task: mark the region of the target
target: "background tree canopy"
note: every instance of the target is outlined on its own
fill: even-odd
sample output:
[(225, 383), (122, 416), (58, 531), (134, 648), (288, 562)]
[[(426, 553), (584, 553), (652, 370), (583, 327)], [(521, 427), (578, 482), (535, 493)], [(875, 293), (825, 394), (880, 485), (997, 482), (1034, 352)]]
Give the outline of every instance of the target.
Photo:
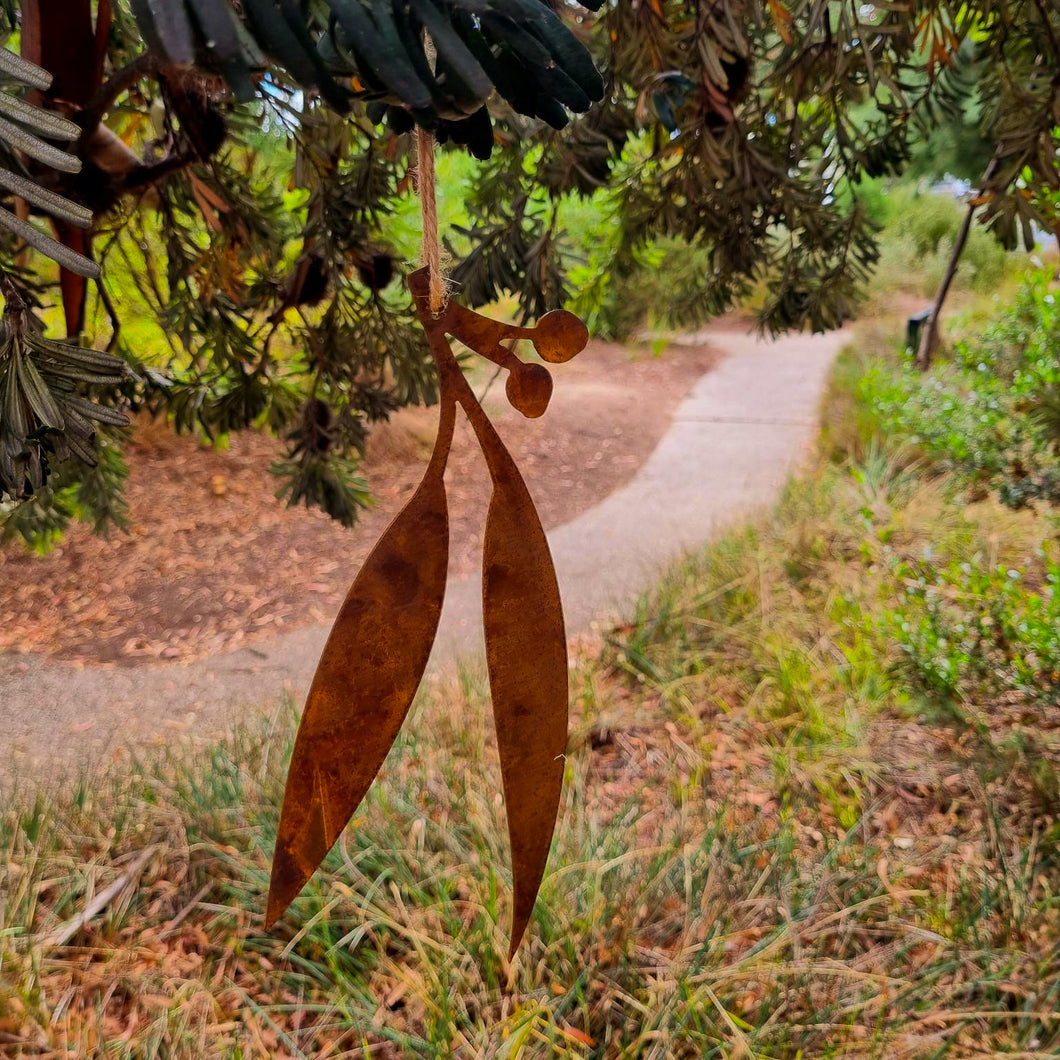
[[(72, 268), (58, 271), (14, 223), (0, 235), (7, 307), (0, 357), (0, 513), (7, 534), (40, 541), (78, 515), (104, 527), (121, 521), (121, 408), (165, 413), (177, 427), (216, 437), (259, 424), (289, 439), (289, 455), (275, 466), (282, 494), (352, 523), (367, 494), (356, 467), (371, 425), (407, 403), (433, 400), (435, 380), (400, 274), (415, 243), (408, 219), (413, 123), (425, 125), (450, 149), (474, 155), (442, 195), (459, 196), (468, 222), (451, 230), (459, 297), (475, 307), (510, 295), (524, 316), (537, 316), (573, 296), (592, 321), (605, 321), (652, 246), (680, 258), (669, 317), (680, 326), (701, 323), (764, 284), (763, 328), (832, 327), (853, 313), (876, 259), (875, 227), (857, 192), (862, 178), (900, 173), (939, 127), (951, 130), (953, 152), (974, 175), (982, 219), (1006, 246), (1056, 223), (1060, 98), (1060, 9), (1053, 0), (870, 4), (808, 0), (620, 0), (599, 4), (530, 0), (84, 0), (1, 0), (0, 18), (10, 46), (55, 75), (27, 97), (77, 126), (67, 150), (82, 162), (78, 173), (27, 147), (22, 125), (41, 121), (3, 104), (7, 170), (38, 188), (1, 178), (8, 204), (23, 223), (50, 222)], [(591, 248), (575, 248), (565, 234), (565, 213), (583, 200), (601, 201), (609, 219)], [(99, 280), (77, 254), (103, 266)]]

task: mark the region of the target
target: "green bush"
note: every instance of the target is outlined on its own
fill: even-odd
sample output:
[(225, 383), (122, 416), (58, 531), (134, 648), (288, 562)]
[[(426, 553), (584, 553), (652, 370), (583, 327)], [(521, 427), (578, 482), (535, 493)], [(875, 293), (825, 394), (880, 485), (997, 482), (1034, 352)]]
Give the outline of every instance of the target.
[[(994, 288), (1006, 273), (1011, 259), (1008, 252), (1000, 245), (989, 231), (975, 224), (969, 234), (968, 240), (962, 252), (955, 280), (957, 287), (977, 291), (988, 291)], [(926, 257), (922, 263), (924, 281), (932, 295), (936, 291), (948, 266), (953, 244), (953, 237), (947, 233), (938, 244), (934, 253)]]
[(858, 192), (871, 218), (884, 232), (909, 241), (915, 253), (922, 258), (936, 252), (944, 241), (953, 241), (961, 225), (965, 211), (963, 206), (947, 195), (921, 191), (916, 185), (879, 181), (867, 182)]
[[(884, 573), (883, 592), (888, 606), (880, 629), (901, 650), (912, 679), (927, 695), (957, 704), (988, 703), (1010, 697), (1039, 704), (1060, 704), (1060, 561), (1055, 538), (1058, 520), (1051, 506), (1060, 503), (1060, 317), (1052, 277), (1040, 271), (1029, 276), (1016, 299), (977, 335), (957, 342), (951, 359), (922, 374), (897, 356), (850, 352), (841, 361), (829, 403), (848, 428), (825, 431), (832, 458), (843, 463), (853, 455), (863, 469), (879, 464), (894, 469), (876, 477), (886, 484), (861, 511), (867, 527), (878, 542), (865, 555)], [(937, 525), (930, 538), (910, 543), (901, 509), (907, 504), (896, 484), (906, 472), (919, 482), (934, 476), (947, 508), (958, 520), (953, 526)], [(998, 505), (969, 503), (987, 499), (992, 493), (1010, 510), (1044, 506), (1042, 513), (1025, 515), (1023, 529), (997, 515)], [(986, 533), (975, 525), (994, 519), (997, 528)]]
[(713, 279), (713, 256), (708, 248), (692, 246), (677, 237), (658, 240), (636, 251), (633, 268), (608, 272), (607, 265), (592, 254), (590, 266), (572, 271), (575, 288), (574, 310), (582, 315), (593, 333), (607, 339), (623, 341), (640, 329), (684, 329), (700, 326), (709, 315), (723, 310), (728, 292), (720, 291)]
[(919, 679), (929, 688), (959, 698), (1015, 692), (1056, 703), (1060, 700), (1060, 565), (1049, 560), (1041, 587), (1030, 585), (1026, 571), (1016, 568), (980, 566), (965, 562), (934, 566), (930, 564), (900, 564), (895, 572), (904, 589), (894, 615), (894, 638), (907, 654)]
[[(857, 193), (874, 222), (880, 226), (880, 259), (872, 287), (879, 296), (900, 290), (927, 297), (936, 291), (946, 268), (967, 208), (946, 195), (920, 191), (913, 185), (881, 181), (866, 182)], [(955, 283), (958, 288), (984, 291), (995, 287), (1008, 269), (1011, 258), (988, 229), (974, 224), (962, 255)]]
[(1017, 508), (1041, 501), (1060, 503), (1060, 319), (1052, 277), (1042, 271), (1030, 275), (1013, 305), (987, 326), (982, 335), (957, 342), (951, 361), (939, 364), (928, 374), (878, 361), (859, 379), (857, 396), (881, 436), (903, 439), (936, 467), (957, 473), (968, 486), (996, 491), (1004, 503)]

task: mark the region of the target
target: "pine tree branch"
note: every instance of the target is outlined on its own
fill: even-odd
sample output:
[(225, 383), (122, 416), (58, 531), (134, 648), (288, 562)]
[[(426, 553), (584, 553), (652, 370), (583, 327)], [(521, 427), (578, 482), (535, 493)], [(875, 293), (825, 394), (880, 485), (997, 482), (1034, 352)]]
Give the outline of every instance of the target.
[(1060, 43), (1058, 40), (1047, 10), (1042, 0), (1034, 0), (1044, 27), (1049, 39), (1053, 52), (1054, 61), (1057, 65), (1057, 69), (1054, 73), (1054, 85), (1060, 80)]
[(105, 82), (81, 110), (77, 118), (82, 130), (78, 143), (79, 149), (83, 147), (98, 127), (106, 113), (120, 95), (131, 88), (144, 78), (156, 75), (162, 70), (157, 57), (150, 51), (143, 53), (116, 72)]

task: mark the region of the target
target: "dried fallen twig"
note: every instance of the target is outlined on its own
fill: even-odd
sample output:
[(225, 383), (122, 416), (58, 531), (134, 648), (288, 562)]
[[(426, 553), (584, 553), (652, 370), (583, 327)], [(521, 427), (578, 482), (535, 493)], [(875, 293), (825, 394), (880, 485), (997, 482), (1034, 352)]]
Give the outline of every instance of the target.
[(169, 937), (184, 920), (199, 904), (213, 886), (213, 881), (209, 881), (201, 888), (187, 905), (163, 927), (158, 936), (159, 942)]
[(149, 858), (157, 850), (157, 845), (151, 845), (140, 852), (122, 875), (92, 899), (81, 912), (40, 941), (40, 946), (48, 948), (66, 945), (85, 925), (101, 912), (137, 877)]

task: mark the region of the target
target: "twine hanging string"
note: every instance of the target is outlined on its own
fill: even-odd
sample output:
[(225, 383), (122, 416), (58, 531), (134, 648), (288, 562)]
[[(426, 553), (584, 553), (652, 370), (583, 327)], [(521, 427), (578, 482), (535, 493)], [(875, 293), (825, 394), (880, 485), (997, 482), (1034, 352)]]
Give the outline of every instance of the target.
[(443, 253), (438, 231), (434, 145), (434, 135), (417, 125), (417, 183), (421, 206), (422, 232), (421, 263), (428, 269), (430, 309), (436, 316), (444, 309), (448, 298), (448, 286), (443, 271)]

